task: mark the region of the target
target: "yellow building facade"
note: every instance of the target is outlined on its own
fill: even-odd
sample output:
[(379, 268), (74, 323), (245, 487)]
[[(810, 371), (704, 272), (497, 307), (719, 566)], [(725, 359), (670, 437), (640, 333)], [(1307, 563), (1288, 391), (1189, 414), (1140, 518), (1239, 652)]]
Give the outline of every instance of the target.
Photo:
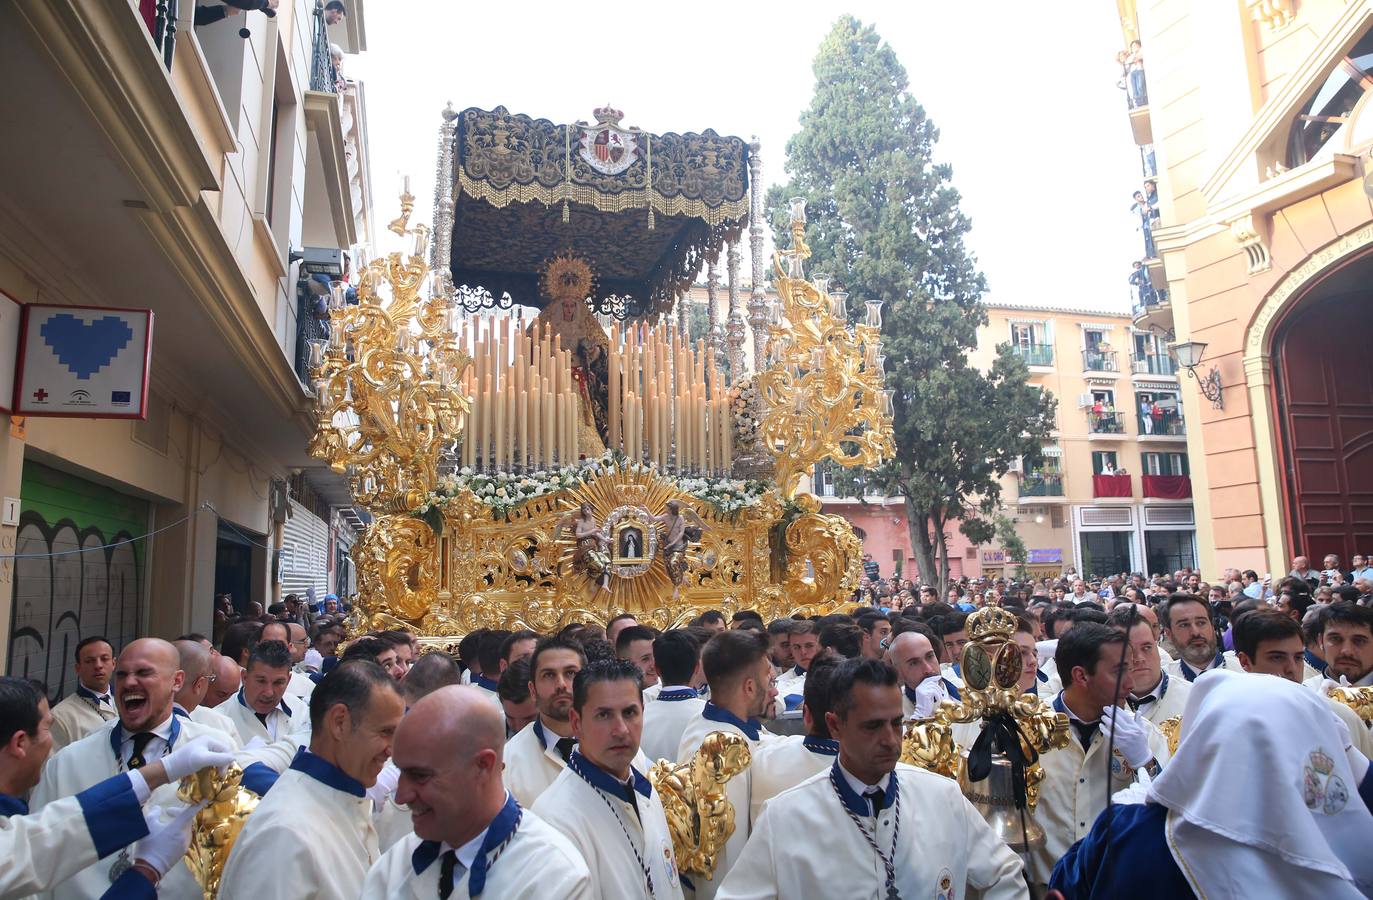
[[(363, 85), (347, 76), (348, 56), (365, 50), (364, 0), (345, 0), (345, 15), (328, 14), (319, 0), (283, 0), (272, 17), (211, 4), (18, 0), (0, 5), (0, 66), (10, 87), (0, 102), (8, 130), (0, 154), (0, 292), (18, 304), (150, 308), (154, 313), (147, 414), (141, 421), (0, 416), (0, 494), (6, 499), (0, 533), (0, 655), (10, 674), (42, 678), (56, 697), (71, 689), (71, 652), (82, 637), (104, 634), (118, 647), (140, 634), (212, 633), (215, 596), (228, 593), (240, 613), (307, 585), (317, 593), (341, 584), (337, 548), (350, 532), (346, 484), (326, 476), (304, 451), (314, 423), (299, 341), (314, 325), (308, 293), (312, 275), (340, 276), (344, 251), (368, 243), (373, 232)], [(344, 55), (342, 72), (332, 63), (331, 44)]]
[[(1159, 336), (1134, 327), (1128, 314), (990, 304), (970, 363), (988, 369), (999, 345), (1008, 344), (1028, 365), (1030, 383), (1053, 394), (1058, 402), (1054, 429), (1043, 442), (1043, 464), (1033, 469), (1022, 463), (1002, 481), (1002, 512), (1013, 520), (1027, 551), (1026, 568), (1034, 574), (1057, 575), (1068, 568), (1088, 576), (1133, 572), (1170, 572), (1196, 563), (1196, 519), (1192, 504), (1186, 430), (1176, 371)], [(982, 548), (982, 571), (989, 574), (1003, 572), (1008, 562), (999, 548)]]
[(1150, 270), (1153, 291), (1137, 298), (1135, 325), (1174, 340), (1195, 377), (1182, 377), (1197, 514), (1200, 563), (1211, 574), (1229, 566), (1285, 574), (1295, 555), (1338, 554), (1346, 566), (1352, 555), (1373, 550), (1373, 365), (1368, 358), (1368, 321), (1373, 308), (1373, 164), (1373, 0), (1117, 0), (1124, 51), (1136, 40), (1142, 54), (1121, 115), (1157, 173), (1158, 198)]

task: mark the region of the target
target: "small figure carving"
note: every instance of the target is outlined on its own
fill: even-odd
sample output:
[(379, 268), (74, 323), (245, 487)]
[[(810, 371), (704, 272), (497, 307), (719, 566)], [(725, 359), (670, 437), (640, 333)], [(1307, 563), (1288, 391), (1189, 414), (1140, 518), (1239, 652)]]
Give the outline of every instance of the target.
[[(672, 598), (675, 602), (679, 598), (686, 571), (686, 551), (689, 542), (700, 540), (705, 524), (695, 512), (689, 509), (684, 510), (680, 501), (674, 499), (667, 502), (667, 512), (654, 518), (653, 522), (661, 527), (663, 536), (660, 545), (666, 571), (673, 585)], [(687, 525), (689, 520), (695, 525)]]

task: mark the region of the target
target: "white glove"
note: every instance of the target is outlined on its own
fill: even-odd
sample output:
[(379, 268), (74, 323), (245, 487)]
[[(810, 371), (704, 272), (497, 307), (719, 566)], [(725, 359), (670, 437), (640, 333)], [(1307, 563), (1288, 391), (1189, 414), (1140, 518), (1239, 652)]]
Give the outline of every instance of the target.
[(221, 768), (233, 762), (232, 745), (227, 737), (216, 734), (204, 734), (189, 741), (178, 747), (161, 759), (169, 782), (175, 782), (204, 768), (209, 767)]
[(366, 795), (378, 809), (384, 805), (397, 788), (400, 773), (398, 768), (389, 759), (380, 772), (374, 785), (366, 790)]
[[(131, 857), (154, 869), (161, 877), (183, 857), (189, 845), (194, 817), (205, 804), (201, 803), (194, 806), (174, 807), (164, 810), (160, 807), (150, 807), (144, 815), (149, 823), (150, 833), (134, 844)], [(170, 819), (166, 819), (165, 813), (175, 813)]]
[(1142, 768), (1154, 758), (1154, 754), (1148, 743), (1148, 736), (1138, 714), (1120, 707), (1108, 706), (1103, 710), (1100, 725), (1102, 739), (1110, 741), (1114, 732), (1113, 742), (1115, 747), (1131, 767), (1138, 769)]
[(916, 696), (913, 715), (918, 718), (926, 718), (932, 716), (946, 695), (941, 675), (936, 674), (927, 677), (915, 689)]

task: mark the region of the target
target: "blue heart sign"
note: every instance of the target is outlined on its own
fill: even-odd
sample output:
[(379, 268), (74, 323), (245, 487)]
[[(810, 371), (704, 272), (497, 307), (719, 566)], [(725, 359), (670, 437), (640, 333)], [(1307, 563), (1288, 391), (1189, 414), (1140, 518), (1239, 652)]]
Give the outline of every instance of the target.
[(96, 418), (143, 418), (150, 349), (152, 314), (147, 310), (110, 309), (94, 307), (63, 307), (32, 304), (24, 307), (20, 347), (20, 370), (15, 389), (15, 410), (25, 415), (70, 416)]
[(59, 313), (48, 318), (39, 329), (43, 341), (66, 368), (80, 380), (86, 380), (109, 364), (133, 339), (133, 331), (127, 322), (116, 316), (108, 315), (87, 323), (68, 313)]

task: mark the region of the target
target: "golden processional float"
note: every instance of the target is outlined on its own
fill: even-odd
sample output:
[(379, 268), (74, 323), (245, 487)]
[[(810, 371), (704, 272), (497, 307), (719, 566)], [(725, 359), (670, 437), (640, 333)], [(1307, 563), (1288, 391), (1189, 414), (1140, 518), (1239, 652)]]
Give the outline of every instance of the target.
[[(621, 124), (618, 110), (596, 109), (594, 123), (558, 124), (496, 109), (443, 112), (435, 204), (436, 232), (408, 224), (415, 200), (407, 191), (391, 231), (413, 240), (413, 249), (360, 264), (356, 305), (332, 295), (328, 338), (311, 345), (319, 419), (310, 452), (350, 478), (352, 496), (374, 519), (352, 549), (358, 577), (357, 629), (406, 628), (431, 645), (447, 645), (478, 627), (554, 630), (572, 621), (603, 623), (622, 611), (663, 629), (682, 624), (706, 609), (756, 609), (766, 618), (831, 610), (851, 596), (860, 574), (861, 544), (845, 519), (821, 513), (818, 499), (798, 492), (802, 476), (826, 458), (842, 465), (873, 465), (892, 453), (891, 400), (882, 375), (880, 302), (868, 303), (862, 322), (851, 323), (846, 294), (805, 276), (804, 201), (792, 201), (791, 248), (775, 255), (775, 302), (765, 292), (758, 145), (714, 132), (655, 135)], [(705, 328), (691, 331), (687, 294), (704, 266), (709, 300)], [(745, 231), (753, 257), (746, 316), (738, 269)], [(727, 262), (727, 313), (717, 306), (719, 257)]]

